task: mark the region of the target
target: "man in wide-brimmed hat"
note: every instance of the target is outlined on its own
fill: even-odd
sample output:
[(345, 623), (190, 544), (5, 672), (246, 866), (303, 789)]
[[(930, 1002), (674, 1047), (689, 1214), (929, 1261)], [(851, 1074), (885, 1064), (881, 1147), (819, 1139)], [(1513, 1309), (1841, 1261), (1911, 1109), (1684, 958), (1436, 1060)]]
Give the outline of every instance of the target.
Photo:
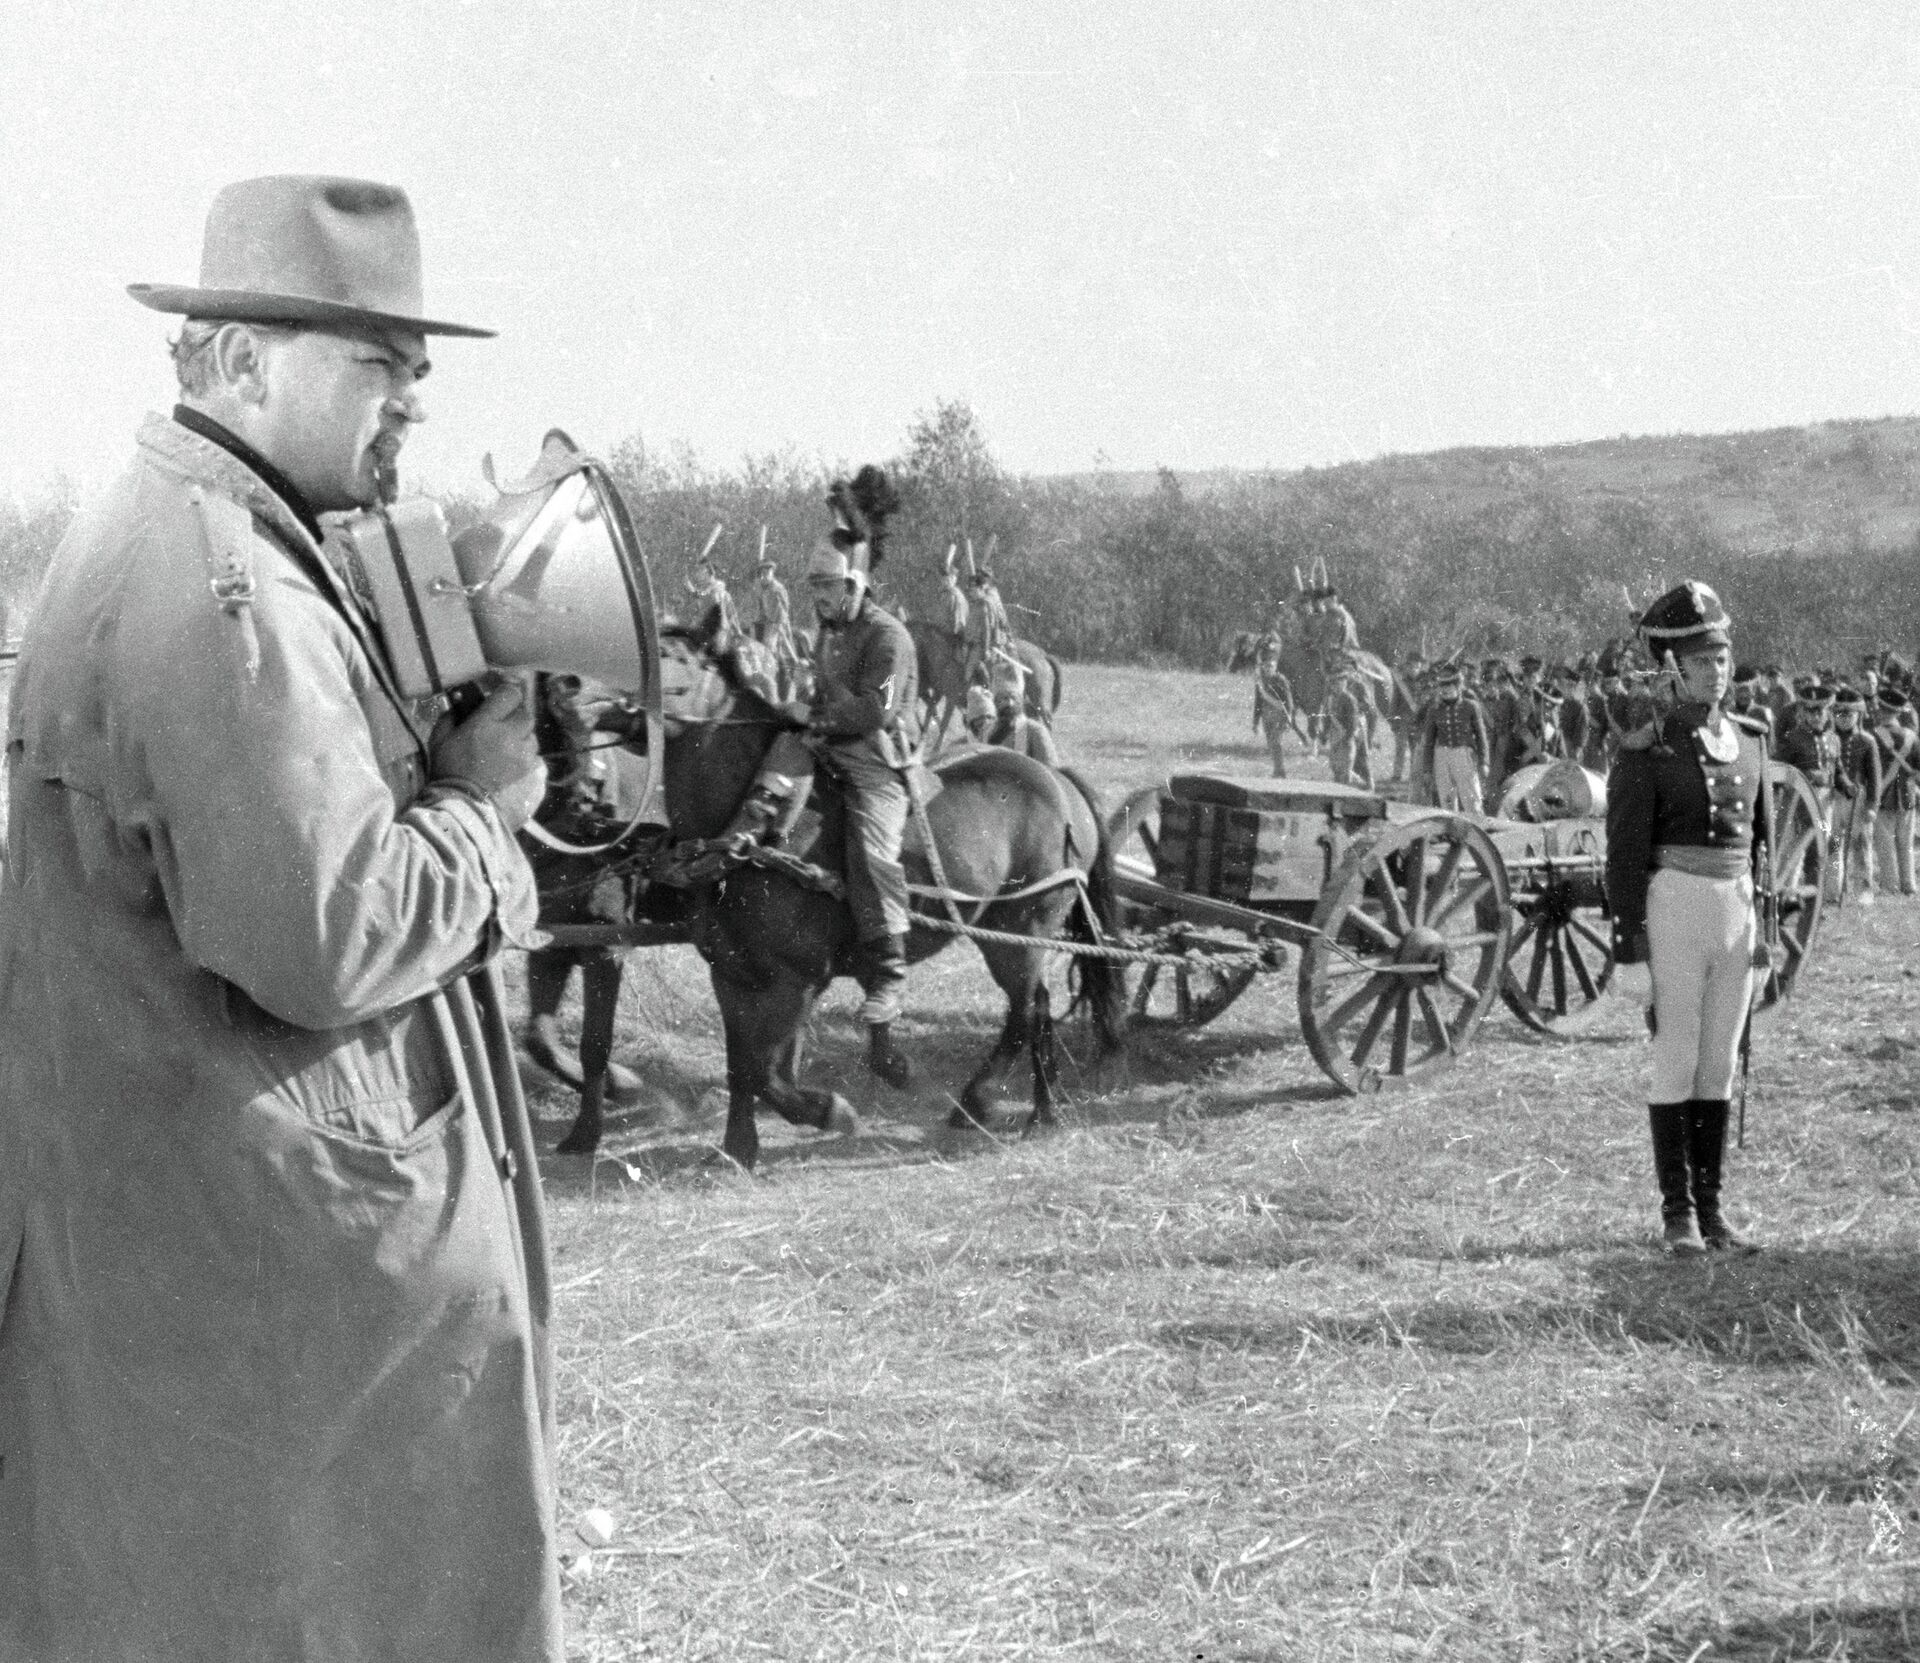
[(532, 932), (536, 896), (516, 837), (545, 780), (517, 689), (502, 689), (458, 727), (403, 698), (352, 575), (323, 543), (323, 514), (379, 502), (420, 405), (428, 336), (487, 334), (423, 315), (418, 236), (403, 192), (357, 180), (284, 176), (228, 186), (212, 205), (197, 286), (134, 288), (141, 303), (186, 318), (174, 347), (180, 403), (143, 426), (133, 465), (61, 543), (27, 632), (11, 704), (12, 834), (0, 923), (0, 1658), (558, 1659), (547, 1359), (548, 1280), (537, 1176), (492, 961)]

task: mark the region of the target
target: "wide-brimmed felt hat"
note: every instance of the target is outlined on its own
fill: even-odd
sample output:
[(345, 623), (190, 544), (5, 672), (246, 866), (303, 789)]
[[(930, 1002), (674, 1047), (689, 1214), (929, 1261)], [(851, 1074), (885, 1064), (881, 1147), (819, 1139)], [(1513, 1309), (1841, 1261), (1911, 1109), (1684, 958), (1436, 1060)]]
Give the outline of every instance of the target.
[(154, 310), (208, 320), (396, 328), (426, 334), (490, 338), (494, 330), (424, 318), (420, 245), (410, 200), (399, 188), (358, 179), (286, 174), (250, 179), (222, 188), (208, 213), (198, 286), (129, 284), (131, 297)]

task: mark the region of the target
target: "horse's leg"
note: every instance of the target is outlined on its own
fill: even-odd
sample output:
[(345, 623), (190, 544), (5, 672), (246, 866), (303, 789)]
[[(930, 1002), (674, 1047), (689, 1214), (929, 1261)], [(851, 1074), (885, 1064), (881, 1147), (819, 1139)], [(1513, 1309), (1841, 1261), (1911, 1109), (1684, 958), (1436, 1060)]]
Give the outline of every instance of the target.
[(623, 963), (619, 954), (597, 953), (583, 959), (583, 1010), (580, 1066), (582, 1080), (580, 1109), (574, 1126), (557, 1149), (562, 1154), (591, 1154), (596, 1150), (604, 1131), (604, 1104)]
[(834, 1092), (800, 1085), (797, 1078), (803, 1054), (804, 1024), (820, 989), (802, 989), (801, 1013), (792, 1032), (773, 1048), (768, 1076), (762, 1092), (763, 1099), (790, 1123), (840, 1135), (851, 1135), (860, 1131), (859, 1119), (846, 1099)]
[[(955, 1128), (987, 1127), (994, 1117), (994, 1097), (987, 1088), (999, 1086), (1029, 1043), (1031, 998), (1039, 975), (1029, 967), (1040, 955), (1004, 945), (981, 943), (982, 956), (1008, 1001), (1007, 1016), (994, 1047), (961, 1092), (958, 1105), (949, 1120)], [(992, 927), (1003, 929), (1013, 927), (1005, 923), (994, 923)]]
[(749, 1173), (757, 1163), (759, 1141), (753, 1112), (767, 1078), (768, 1056), (765, 1046), (757, 1046), (751, 1012), (762, 990), (733, 982), (714, 971), (710, 978), (722, 1014), (727, 1058), (728, 1112), (721, 1152)]
[(1026, 1127), (1028, 1134), (1039, 1127), (1051, 1128), (1057, 1125), (1055, 1109), (1056, 1064), (1055, 1037), (1048, 988), (1037, 977), (1032, 996), (1032, 1013), (1030, 1047), (1032, 1074), (1032, 1108)]
[(545, 947), (528, 953), (527, 980), (529, 1003), (529, 1019), (525, 1047), (535, 1063), (578, 1091), (583, 1083), (579, 1068), (560, 1043), (556, 1020), (573, 970), (581, 958), (577, 948)]

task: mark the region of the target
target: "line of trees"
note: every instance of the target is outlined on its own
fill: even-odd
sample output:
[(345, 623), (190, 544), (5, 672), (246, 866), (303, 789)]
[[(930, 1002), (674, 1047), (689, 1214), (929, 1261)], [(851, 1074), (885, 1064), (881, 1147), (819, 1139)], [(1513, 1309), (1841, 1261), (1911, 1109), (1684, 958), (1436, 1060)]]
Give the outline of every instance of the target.
[[(1566, 657), (1627, 628), (1629, 606), (1688, 576), (1718, 587), (1738, 621), (1740, 655), (1795, 664), (1848, 662), (1882, 645), (1910, 654), (1920, 638), (1920, 547), (1873, 547), (1857, 528), (1811, 530), (1805, 546), (1758, 554), (1731, 547), (1696, 510), (1626, 493), (1581, 499), (1536, 470), (1515, 468), (1502, 492), (1471, 505), (1360, 464), (1284, 475), (1235, 475), (1194, 490), (1163, 469), (1150, 490), (1116, 479), (1017, 478), (998, 465), (970, 408), (949, 400), (918, 417), (889, 467), (903, 499), (880, 580), (884, 594), (916, 614), (933, 612), (948, 547), (988, 549), (1017, 628), (1065, 658), (1214, 667), (1233, 633), (1268, 623), (1292, 592), (1295, 573), (1324, 558), (1368, 645), (1390, 657), (1525, 650)], [(634, 439), (608, 459), (629, 501), (665, 608), (683, 598), (682, 582), (716, 522), (726, 527), (714, 557), (736, 587), (750, 579), (763, 524), (770, 554), (797, 595), (808, 553), (827, 525), (823, 497), (830, 475), (853, 471), (785, 451), (714, 469), (684, 449), (654, 455)], [(75, 504), (65, 491), (31, 506), (0, 503), (0, 593), (26, 600)]]

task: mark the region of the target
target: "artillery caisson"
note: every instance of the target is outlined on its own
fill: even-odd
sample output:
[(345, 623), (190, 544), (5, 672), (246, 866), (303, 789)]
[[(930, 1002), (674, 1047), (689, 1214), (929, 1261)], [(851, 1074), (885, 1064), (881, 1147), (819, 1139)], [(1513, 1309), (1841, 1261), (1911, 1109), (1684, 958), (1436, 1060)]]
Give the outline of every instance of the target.
[[(1611, 924), (1605, 889), (1605, 783), (1567, 762), (1524, 769), (1502, 794), (1502, 818), (1486, 823), (1508, 871), (1516, 922), (1501, 993), (1506, 1006), (1528, 1026), (1541, 1033), (1578, 1034), (1613, 978)], [(1773, 760), (1768, 769), (1776, 824), (1771, 842), (1773, 893), (1778, 925), (1757, 1003), (1764, 1010), (1788, 995), (1816, 943), (1822, 917), (1828, 836), (1811, 783), (1793, 766)]]
[[(1133, 1018), (1192, 1027), (1212, 1021), (1296, 950), (1298, 1018), (1307, 1049), (1336, 1085), (1358, 1094), (1441, 1067), (1465, 1052), (1496, 994), (1536, 1033), (1577, 1034), (1613, 978), (1602, 782), (1536, 777), (1502, 799), (1509, 818), (1448, 814), (1347, 785), (1191, 774), (1133, 793), (1109, 822), (1128, 942), (1153, 956), (1133, 980)], [(1812, 789), (1797, 769), (1771, 764), (1777, 829), (1772, 853), (1779, 940), (1757, 1003), (1765, 1009), (1786, 995), (1814, 947), (1821, 919), (1826, 835)]]
[(1302, 1035), (1319, 1066), (1344, 1090), (1361, 1094), (1449, 1063), (1466, 1050), (1498, 991), (1513, 924), (1507, 876), (1497, 845), (1474, 819), (1398, 803), (1371, 791), (1323, 782), (1246, 779), (1192, 773), (1133, 794), (1111, 821), (1118, 895), (1135, 942), (1172, 962), (1149, 964), (1140, 972), (1131, 998), (1135, 1018), (1193, 1025), (1212, 1020), (1244, 993), (1261, 972), (1284, 969), (1288, 947), (1297, 951), (1297, 1004)]

